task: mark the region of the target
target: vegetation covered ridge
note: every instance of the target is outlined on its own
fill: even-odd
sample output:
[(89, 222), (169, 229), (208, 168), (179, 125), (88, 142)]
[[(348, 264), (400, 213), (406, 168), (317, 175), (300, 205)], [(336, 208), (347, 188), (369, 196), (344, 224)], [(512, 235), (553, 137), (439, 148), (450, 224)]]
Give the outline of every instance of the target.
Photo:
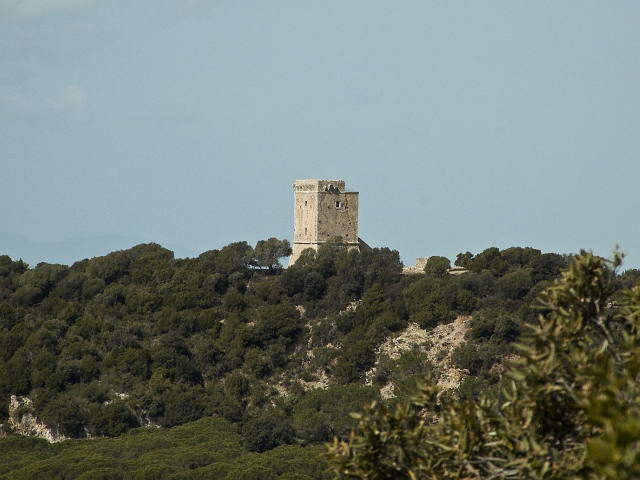
[[(302, 456), (335, 437), (344, 442), (357, 422), (348, 414), (375, 400), (392, 409), (419, 392), (415, 381), (429, 374), (436, 382), (442, 374), (441, 363), (448, 362), (465, 375), (454, 394), (466, 402), (499, 393), (505, 359), (516, 354), (514, 342), (527, 324), (535, 324), (537, 312), (529, 308), (538, 294), (551, 286), (571, 257), (527, 248), (489, 249), (477, 254), (459, 254), (455, 263), (469, 271), (459, 276), (448, 275), (449, 260), (440, 258), (425, 267), (425, 275), (403, 276), (398, 252), (384, 247), (365, 252), (347, 251), (338, 239), (324, 244), (318, 252), (306, 250), (294, 266), (284, 270), (278, 260), (290, 252), (288, 241), (269, 238), (253, 247), (241, 241), (190, 259), (175, 259), (172, 252), (156, 244), (141, 245), (71, 265), (40, 264), (33, 268), (4, 256), (0, 257), (0, 418), (5, 432), (24, 427), (25, 417), (55, 430), (59, 438), (129, 437), (141, 426), (175, 427), (216, 417), (233, 431), (240, 448), (257, 455), (292, 444)], [(461, 316), (470, 317), (465, 340), (441, 357), (429, 340), (393, 355), (386, 347), (408, 327), (429, 333), (445, 327)], [(22, 447), (47, 450), (51, 456), (76, 444), (76, 440), (44, 447), (36, 439), (0, 438), (0, 446), (18, 454)], [(635, 284), (639, 271), (631, 270), (611, 277), (613, 293)], [(305, 475), (322, 479), (324, 467), (315, 465)], [(196, 466), (196, 470), (215, 463), (215, 459)], [(380, 389), (393, 392), (381, 399)], [(5, 473), (16, 469), (4, 463)]]
[(640, 477), (640, 416), (638, 376), (640, 372), (640, 285), (620, 292), (616, 273), (623, 256), (615, 252), (612, 262), (583, 251), (573, 259), (562, 277), (540, 294), (538, 306), (542, 313), (515, 345), (519, 357), (507, 363), (501, 390), (463, 401), (455, 395), (439, 395), (435, 383), (427, 377), (414, 399), (395, 408), (373, 402), (358, 416), (359, 424), (347, 442), (336, 439), (325, 456), (341, 478), (482, 479), (634, 479)]

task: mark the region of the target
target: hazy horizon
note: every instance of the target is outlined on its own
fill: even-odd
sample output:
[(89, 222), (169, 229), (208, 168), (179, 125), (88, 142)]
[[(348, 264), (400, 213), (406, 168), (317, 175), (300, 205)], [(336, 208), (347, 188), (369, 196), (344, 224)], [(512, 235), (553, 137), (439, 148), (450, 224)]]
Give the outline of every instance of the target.
[(412, 265), (416, 257), (442, 255), (454, 260), (457, 253), (494, 247), (529, 246), (546, 252), (569, 253), (585, 248), (608, 257), (617, 243), (628, 256), (624, 268), (640, 268), (639, 188), (640, 160), (637, 137), (640, 130), (640, 4), (636, 2), (527, 3), (417, 2), (246, 2), (196, 0), (141, 2), (90, 0), (0, 0), (0, 233), (0, 255), (69, 257), (74, 252), (102, 256), (106, 247), (127, 248), (133, 238), (196, 254), (238, 241), (293, 237), (293, 181), (305, 178), (338, 178), (360, 193), (359, 235), (371, 246), (397, 248), (405, 264)]

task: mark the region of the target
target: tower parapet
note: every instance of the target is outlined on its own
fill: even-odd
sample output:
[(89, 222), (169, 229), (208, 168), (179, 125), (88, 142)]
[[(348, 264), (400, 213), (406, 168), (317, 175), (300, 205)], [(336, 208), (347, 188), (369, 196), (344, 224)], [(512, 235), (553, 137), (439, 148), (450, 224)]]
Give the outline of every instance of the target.
[(360, 242), (358, 235), (358, 192), (347, 191), (344, 180), (296, 180), (293, 185), (294, 193), (294, 234), (293, 251), (288, 264), (293, 265), (304, 249), (311, 248), (317, 251), (320, 245), (334, 237), (341, 236), (347, 248), (359, 248)]

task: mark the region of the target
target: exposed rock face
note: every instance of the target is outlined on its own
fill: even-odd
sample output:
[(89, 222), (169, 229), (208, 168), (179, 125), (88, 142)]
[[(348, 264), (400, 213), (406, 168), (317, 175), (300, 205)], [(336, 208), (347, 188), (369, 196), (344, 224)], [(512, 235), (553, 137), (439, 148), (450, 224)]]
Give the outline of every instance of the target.
[[(450, 361), (453, 350), (464, 341), (464, 336), (468, 329), (468, 324), (471, 317), (460, 316), (452, 323), (438, 326), (429, 332), (421, 328), (414, 322), (398, 335), (386, 341), (378, 348), (376, 367), (381, 355), (386, 355), (395, 360), (399, 358), (403, 352), (416, 349), (425, 353), (440, 374), (438, 385), (443, 390), (457, 388), (464, 376), (463, 372), (451, 365)], [(383, 399), (392, 398), (394, 385), (390, 383), (382, 388), (380, 392)], [(366, 375), (367, 383), (371, 384), (377, 368), (373, 367)]]
[(29, 398), (20, 396), (12, 395), (10, 399), (9, 412), (9, 426), (13, 429), (14, 433), (27, 436), (33, 436), (45, 439), (52, 443), (55, 443), (70, 438), (61, 434), (58, 428), (46, 426), (36, 417), (32, 413), (32, 402)]
[[(407, 328), (386, 340), (376, 351), (377, 360), (375, 366), (365, 374), (365, 384), (372, 386), (381, 357), (385, 355), (394, 360), (398, 359), (404, 352), (413, 350), (424, 353), (428, 359), (434, 366), (439, 377), (438, 386), (444, 391), (457, 388), (468, 372), (459, 369), (451, 365), (451, 354), (464, 340), (465, 335), (469, 328), (470, 316), (460, 316), (450, 324), (440, 325), (429, 331), (420, 328), (418, 324), (414, 323), (409, 324)], [(310, 390), (318, 388), (325, 389), (329, 387), (332, 378), (323, 370), (318, 370), (313, 380), (298, 379), (300, 385), (306, 390)], [(380, 389), (381, 398), (386, 399), (395, 397), (394, 390), (395, 385), (391, 382)], [(314, 359), (314, 352), (312, 347), (313, 327), (312, 322), (307, 322), (306, 326), (312, 331), (307, 347), (306, 354), (309, 360)], [(289, 395), (289, 388), (281, 381), (270, 385), (277, 390), (280, 396), (285, 397)], [(346, 311), (355, 311), (361, 302), (357, 301), (347, 306)], [(322, 348), (329, 349), (339, 349), (342, 345), (328, 343)]]

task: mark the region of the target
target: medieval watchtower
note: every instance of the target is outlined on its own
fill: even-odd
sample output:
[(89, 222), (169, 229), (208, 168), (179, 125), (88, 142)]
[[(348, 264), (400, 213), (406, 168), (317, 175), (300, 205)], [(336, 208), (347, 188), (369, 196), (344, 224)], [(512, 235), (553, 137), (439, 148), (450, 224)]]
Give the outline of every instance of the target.
[(288, 264), (293, 265), (305, 248), (312, 248), (317, 251), (319, 246), (333, 237), (340, 236), (348, 248), (360, 248), (360, 242), (358, 235), (358, 192), (350, 192), (346, 191), (344, 180), (296, 180), (293, 186), (294, 192), (294, 234), (293, 251)]

